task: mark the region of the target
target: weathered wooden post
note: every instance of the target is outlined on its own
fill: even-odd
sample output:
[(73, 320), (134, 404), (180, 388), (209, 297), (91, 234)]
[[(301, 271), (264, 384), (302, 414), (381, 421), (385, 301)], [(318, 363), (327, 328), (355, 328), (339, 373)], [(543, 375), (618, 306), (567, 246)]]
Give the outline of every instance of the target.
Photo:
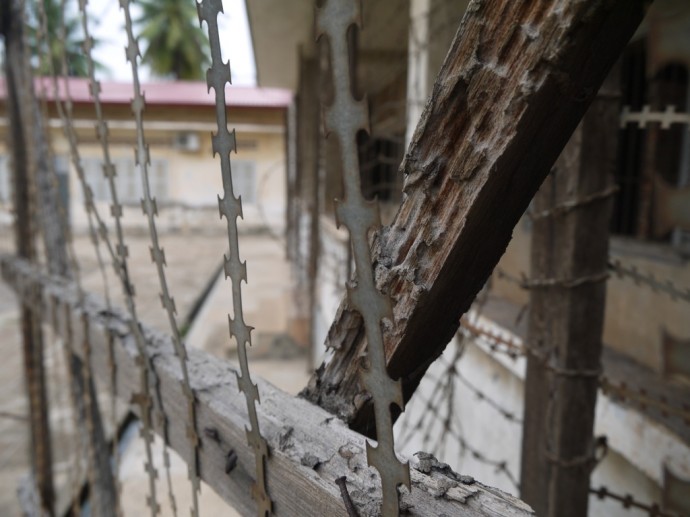
[(531, 217), (533, 221), (530, 293), (530, 313), (526, 348), (528, 352), (521, 471), (521, 495), (539, 515), (557, 517), (587, 515), (591, 471), (596, 463), (593, 430), (602, 349), (610, 218), (614, 191), (613, 168), (615, 164), (620, 106), (618, 76), (614, 69), (560, 156), (551, 173), (535, 198)]
[[(32, 130), (30, 119), (31, 99), (27, 97), (24, 73), (23, 17), (20, 1), (14, 0), (3, 3), (0, 9), (0, 23), (5, 45), (5, 71), (8, 100), (7, 108), (10, 121), (9, 137), (13, 168), (13, 188), (15, 216), (15, 236), (18, 255), (32, 262), (36, 260), (32, 210), (33, 204), (30, 193), (28, 143)], [(43, 339), (40, 315), (27, 304), (21, 303), (21, 316), (25, 380), (29, 397), (30, 453), (33, 474), (42, 509), (46, 513), (53, 515), (54, 497), (48, 403), (43, 360)]]
[[(577, 1), (542, 0), (524, 3), (507, 0), (488, 0), (471, 2), (441, 69), (400, 169), (406, 178), (403, 201), (391, 225), (380, 232), (374, 244), (377, 284), (395, 300), (392, 324), (385, 333), (387, 363), (390, 376), (402, 379), (404, 400), (408, 400), (431, 363), (438, 357), (457, 330), (461, 314), (468, 310), (506, 248), (514, 228), (594, 98), (600, 86), (641, 21), (648, 3), (642, 0)], [(371, 432), (372, 407), (359, 382), (359, 359), (367, 345), (360, 316), (343, 300), (331, 326), (326, 345), (334, 350), (331, 358), (318, 369), (301, 395), (345, 420), (354, 429), (364, 433)]]

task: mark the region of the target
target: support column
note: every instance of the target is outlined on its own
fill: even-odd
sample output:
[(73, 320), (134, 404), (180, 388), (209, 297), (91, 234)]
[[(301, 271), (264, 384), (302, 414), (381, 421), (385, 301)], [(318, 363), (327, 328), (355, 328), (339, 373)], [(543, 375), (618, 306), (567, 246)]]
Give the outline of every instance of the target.
[[(19, 0), (4, 3), (0, 10), (0, 19), (5, 48), (5, 71), (8, 99), (7, 108), (10, 121), (9, 137), (13, 168), (13, 186), (15, 217), (15, 236), (18, 256), (33, 262), (36, 258), (33, 224), (32, 201), (30, 193), (28, 143), (31, 132), (31, 102), (24, 82), (23, 73), (25, 61), (23, 39), (23, 18)], [(21, 304), (21, 327), (23, 343), (24, 369), (25, 381), (28, 395), (30, 432), (30, 455), (32, 470), (43, 511), (50, 516), (54, 514), (54, 496), (48, 401), (45, 380), (43, 349), (43, 339), (40, 315), (26, 304)]]
[(318, 262), (318, 154), (319, 132), (319, 64), (316, 57), (301, 55), (299, 65), (299, 84), (296, 99), (296, 168), (295, 181), (293, 186), (292, 215), (293, 232), (292, 257), (296, 274), (295, 302), (291, 319), (291, 334), (297, 342), (313, 346), (312, 339), (314, 296)]
[(531, 270), (530, 314), (527, 343), (528, 353), (521, 472), (521, 496), (540, 516), (565, 517), (587, 515), (591, 471), (595, 464), (593, 430), (602, 348), (610, 220), (612, 207), (613, 182), (612, 173), (615, 162), (619, 112), (618, 73), (610, 74), (593, 103), (563, 151), (534, 200)]
[(407, 106), (405, 145), (409, 145), (414, 131), (421, 116), (424, 104), (429, 94), (428, 84), (429, 64), (429, 14), (431, 7), (431, 0), (410, 0), (410, 15), (408, 43)]

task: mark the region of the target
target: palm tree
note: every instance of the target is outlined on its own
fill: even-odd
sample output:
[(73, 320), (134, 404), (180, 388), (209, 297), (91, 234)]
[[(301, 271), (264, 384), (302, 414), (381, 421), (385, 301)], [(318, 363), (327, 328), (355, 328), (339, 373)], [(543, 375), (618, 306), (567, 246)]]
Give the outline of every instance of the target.
[(142, 61), (150, 66), (153, 73), (162, 76), (171, 76), (176, 79), (197, 80), (205, 78), (205, 69), (209, 62), (207, 37), (198, 24), (195, 0), (141, 0), (139, 4), (143, 14), (135, 21), (141, 29), (139, 36), (147, 45)]
[[(85, 77), (89, 75), (87, 58), (83, 50), (83, 34), (81, 28), (81, 20), (73, 4), (71, 9), (66, 6), (63, 14), (61, 0), (34, 0), (28, 3), (32, 8), (29, 12), (29, 19), (27, 31), (32, 54), (37, 61), (37, 73), (41, 75), (48, 75), (54, 72), (61, 75), (62, 69), (62, 61), (61, 52), (66, 52), (68, 68), (67, 76)], [(40, 23), (38, 16), (38, 2), (43, 2), (47, 20), (47, 34), (42, 36), (42, 41), (38, 41), (38, 30)], [(64, 15), (64, 39), (62, 36), (61, 19)], [(96, 68), (102, 68), (98, 63)]]

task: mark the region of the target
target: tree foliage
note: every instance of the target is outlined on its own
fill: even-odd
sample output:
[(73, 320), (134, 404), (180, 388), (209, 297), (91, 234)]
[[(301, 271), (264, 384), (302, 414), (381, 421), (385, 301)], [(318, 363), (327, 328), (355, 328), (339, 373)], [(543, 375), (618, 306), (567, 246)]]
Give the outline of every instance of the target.
[(209, 62), (207, 37), (198, 24), (198, 20), (195, 2), (175, 0), (141, 0), (139, 4), (143, 14), (135, 21), (138, 27), (140, 40), (147, 45), (142, 60), (149, 66), (154, 74), (186, 80), (197, 80), (205, 78), (205, 70)]
[[(62, 52), (66, 52), (68, 76), (85, 77), (89, 75), (87, 58), (83, 48), (84, 40), (79, 13), (70, 2), (65, 2), (63, 14), (63, 2), (59, 0), (31, 0), (28, 4), (29, 8), (27, 32), (32, 55), (34, 59), (36, 70), (39, 75), (49, 75), (54, 72), (62, 75)], [(40, 21), (38, 17), (38, 2), (42, 2), (45, 10), (47, 21), (47, 34), (39, 36), (40, 26)], [(61, 25), (64, 16), (64, 38)], [(96, 65), (101, 68), (100, 64)]]

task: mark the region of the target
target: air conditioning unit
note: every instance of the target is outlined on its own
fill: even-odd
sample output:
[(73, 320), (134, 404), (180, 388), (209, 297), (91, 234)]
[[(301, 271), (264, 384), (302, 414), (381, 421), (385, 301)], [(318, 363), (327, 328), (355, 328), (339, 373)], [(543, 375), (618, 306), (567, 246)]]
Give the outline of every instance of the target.
[(200, 139), (198, 134), (193, 132), (182, 132), (176, 134), (174, 140), (173, 144), (175, 149), (186, 152), (196, 152), (200, 150)]

